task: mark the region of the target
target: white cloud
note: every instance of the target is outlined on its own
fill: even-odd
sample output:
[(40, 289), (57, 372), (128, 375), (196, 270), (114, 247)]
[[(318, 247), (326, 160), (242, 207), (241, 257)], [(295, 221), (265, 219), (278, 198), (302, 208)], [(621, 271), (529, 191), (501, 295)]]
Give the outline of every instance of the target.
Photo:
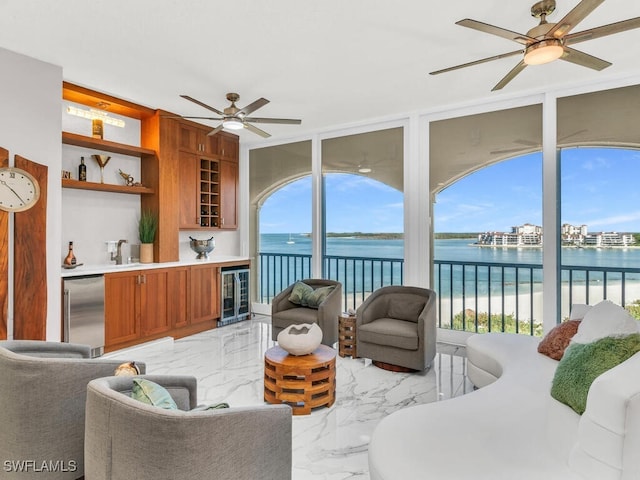
[(594, 227), (602, 227), (619, 224), (630, 222), (635, 222), (640, 220), (640, 211), (637, 211), (624, 214), (614, 215), (607, 217), (591, 219), (584, 222), (591, 230)]

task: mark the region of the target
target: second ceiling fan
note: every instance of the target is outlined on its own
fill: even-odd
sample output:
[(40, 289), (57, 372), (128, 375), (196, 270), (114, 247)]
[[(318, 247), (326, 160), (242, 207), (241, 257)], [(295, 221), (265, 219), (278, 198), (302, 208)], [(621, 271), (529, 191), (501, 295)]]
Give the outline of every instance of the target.
[(460, 20), (455, 24), (508, 39), (521, 44), (524, 48), (432, 72), (430, 74), (435, 75), (503, 58), (524, 54), (519, 63), (493, 87), (492, 91), (501, 89), (505, 86), (529, 65), (543, 64), (559, 59), (596, 70), (601, 70), (611, 65), (609, 62), (574, 49), (569, 46), (583, 41), (594, 39), (640, 27), (640, 17), (633, 18), (574, 33), (569, 32), (605, 0), (583, 0), (557, 23), (548, 23), (546, 19), (556, 8), (556, 0), (542, 0), (531, 6), (531, 16), (540, 19), (540, 23), (525, 34), (519, 33), (471, 19)]
[(269, 103), (269, 99), (261, 98), (242, 108), (238, 108), (235, 103), (241, 97), (236, 93), (228, 93), (226, 96), (227, 100), (231, 102), (230, 106), (221, 111), (187, 95), (180, 95), (181, 97), (205, 108), (217, 114), (219, 117), (187, 116), (183, 116), (180, 118), (191, 119), (217, 120), (222, 122), (209, 133), (209, 136), (214, 135), (223, 129), (238, 130), (245, 128), (250, 131), (264, 138), (270, 137), (270, 134), (252, 124), (255, 123), (280, 124), (301, 124), (301, 120), (297, 119), (250, 117), (248, 115), (260, 108)]

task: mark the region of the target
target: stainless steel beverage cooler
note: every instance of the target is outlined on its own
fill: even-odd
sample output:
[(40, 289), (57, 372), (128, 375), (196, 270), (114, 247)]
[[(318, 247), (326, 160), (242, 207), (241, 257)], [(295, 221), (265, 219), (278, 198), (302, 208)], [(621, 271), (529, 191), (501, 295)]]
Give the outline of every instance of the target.
[(84, 344), (91, 346), (92, 357), (100, 356), (104, 353), (105, 333), (104, 306), (104, 275), (72, 277), (64, 279), (64, 342)]
[(222, 326), (247, 319), (250, 315), (249, 280), (250, 269), (246, 268), (228, 267), (221, 268), (221, 316), (217, 326)]

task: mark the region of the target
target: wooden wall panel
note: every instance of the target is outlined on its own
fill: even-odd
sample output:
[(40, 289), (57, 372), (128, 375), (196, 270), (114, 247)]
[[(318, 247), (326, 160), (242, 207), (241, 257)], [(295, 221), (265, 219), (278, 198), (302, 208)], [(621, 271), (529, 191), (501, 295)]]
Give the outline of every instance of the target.
[(16, 155), (15, 160), (15, 166), (29, 172), (38, 180), (40, 187), (40, 197), (37, 203), (28, 210), (15, 213), (14, 224), (14, 339), (46, 340), (47, 302), (47, 289), (46, 248), (47, 244), (46, 229), (47, 207), (47, 189), (48, 167), (36, 163)]
[[(8, 262), (9, 256), (9, 213), (4, 211), (0, 210), (0, 340), (7, 340), (8, 310), (8, 270), (9, 266)], [(8, 167), (8, 162), (9, 154), (7, 150), (0, 147), (0, 167)]]

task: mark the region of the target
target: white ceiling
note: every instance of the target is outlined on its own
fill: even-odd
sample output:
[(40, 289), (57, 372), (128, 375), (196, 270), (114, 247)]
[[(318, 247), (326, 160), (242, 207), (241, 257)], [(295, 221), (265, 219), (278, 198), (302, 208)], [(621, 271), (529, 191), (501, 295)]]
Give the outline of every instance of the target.
[[(518, 49), (517, 43), (455, 25), (456, 20), (470, 18), (524, 33), (537, 23), (528, 13), (534, 0), (459, 0), (444, 2), (429, 0), (320, 0), (187, 0), (0, 0), (0, 47), (62, 66), (64, 79), (151, 107), (186, 115), (208, 115), (207, 111), (178, 97), (184, 93), (220, 109), (228, 105), (224, 95), (232, 90), (242, 95), (238, 105), (243, 106), (262, 96), (272, 101), (254, 116), (302, 118), (302, 126), (262, 125), (276, 137), (288, 137), (341, 125), (486, 98), (497, 98), (579, 82), (594, 82), (639, 73), (640, 29), (581, 43), (576, 48), (614, 63), (601, 73), (561, 61), (527, 69), (499, 93), (489, 91), (518, 61), (517, 56), (437, 76), (427, 75), (430, 71)], [(639, 0), (605, 0), (574, 32), (640, 15)], [(557, 0), (557, 10), (548, 21), (558, 21), (576, 5), (579, 0)], [(242, 140), (254, 141), (260, 138), (243, 130)]]

